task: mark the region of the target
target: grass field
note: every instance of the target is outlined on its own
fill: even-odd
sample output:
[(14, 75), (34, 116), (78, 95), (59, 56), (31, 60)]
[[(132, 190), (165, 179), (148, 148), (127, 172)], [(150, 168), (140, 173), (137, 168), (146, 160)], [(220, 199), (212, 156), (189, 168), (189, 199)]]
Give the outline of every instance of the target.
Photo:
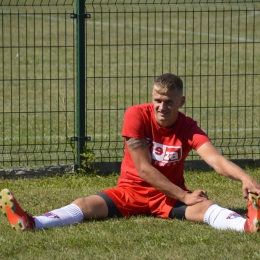
[[(86, 12), (91, 14), (91, 18), (86, 19), (86, 135), (91, 135), (92, 141), (87, 145), (95, 151), (98, 160), (107, 161), (119, 161), (123, 155), (121, 129), (124, 111), (129, 105), (150, 101), (153, 82), (156, 76), (169, 71), (182, 77), (185, 84), (186, 105), (182, 111), (193, 117), (208, 134), (223, 153), (231, 158), (259, 158), (260, 118), (260, 76), (259, 72), (260, 57), (259, 50), (260, 32), (257, 25), (260, 21), (260, 5), (258, 1), (230, 1), (226, 3), (219, 1), (180, 1), (168, 3), (161, 1), (125, 1), (107, 2), (93, 1), (86, 5)], [(76, 39), (76, 20), (70, 18), (70, 13), (75, 12), (75, 1), (56, 1), (55, 4), (48, 1), (18, 1), (14, 3), (6, 0), (2, 0), (0, 7), (1, 22), (0, 29), (0, 133), (3, 137), (0, 141), (0, 167), (28, 165), (56, 164), (75, 161), (75, 152), (72, 148), (69, 139), (76, 134), (76, 85), (77, 60)]]
[[(238, 233), (233, 231), (218, 231), (204, 224), (199, 224), (186, 221), (160, 219), (142, 216), (125, 219), (108, 219), (101, 221), (90, 221), (75, 226), (41, 230), (34, 232), (17, 233), (10, 228), (4, 217), (0, 215), (0, 251), (1, 259), (11, 260), (18, 259), (38, 260), (43, 259), (62, 259), (67, 260), (78, 259), (103, 260), (118, 259), (122, 260), (129, 259), (133, 260), (190, 259), (224, 259), (260, 259), (259, 244), (259, 234)], [(11, 189), (24, 209), (35, 215), (40, 215), (52, 209), (68, 204), (76, 198), (93, 194), (103, 189), (116, 185), (118, 174), (104, 176), (68, 174), (64, 176), (34, 179), (0, 180), (0, 189), (7, 187)], [(208, 173), (199, 172), (185, 172), (187, 186), (191, 189), (203, 188), (207, 190), (209, 197), (221, 206), (230, 208), (242, 214), (246, 213), (246, 202), (242, 197), (241, 184), (227, 179), (212, 172)], [(247, 172), (259, 181), (259, 169), (247, 169)]]

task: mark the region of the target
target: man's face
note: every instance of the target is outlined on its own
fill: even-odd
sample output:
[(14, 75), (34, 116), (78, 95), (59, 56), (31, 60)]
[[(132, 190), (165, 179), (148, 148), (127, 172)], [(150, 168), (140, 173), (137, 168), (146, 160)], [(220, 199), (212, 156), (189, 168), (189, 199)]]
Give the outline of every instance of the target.
[(169, 91), (165, 94), (161, 94), (153, 88), (152, 98), (152, 102), (154, 107), (155, 117), (156, 120), (159, 125), (163, 127), (171, 127), (176, 121), (178, 117), (178, 112), (180, 107), (182, 107), (185, 102), (185, 98), (186, 97), (182, 96), (182, 93), (176, 90)]

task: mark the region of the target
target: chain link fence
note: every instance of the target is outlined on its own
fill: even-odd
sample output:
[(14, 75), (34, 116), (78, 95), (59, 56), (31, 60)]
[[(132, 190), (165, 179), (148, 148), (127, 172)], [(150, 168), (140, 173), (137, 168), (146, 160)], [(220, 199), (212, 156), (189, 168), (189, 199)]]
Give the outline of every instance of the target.
[(0, 100), (0, 151), (0, 167), (29, 166), (66, 164), (75, 163), (75, 153), (71, 146), (69, 137), (74, 134), (76, 128), (75, 121), (75, 88), (75, 77), (76, 73), (75, 60), (75, 22), (70, 18), (70, 14), (74, 9), (72, 1), (65, 1), (61, 3), (52, 1), (1, 1), (0, 8)]
[[(87, 148), (94, 151), (97, 162), (120, 162), (124, 152), (121, 132), (124, 110), (133, 104), (142, 103), (151, 101), (151, 91), (156, 77), (167, 72), (175, 73), (183, 79), (185, 87), (186, 103), (182, 111), (197, 120), (199, 125), (207, 132), (218, 149), (230, 159), (259, 159), (260, 151), (260, 75), (259, 71), (260, 57), (260, 32), (257, 27), (260, 22), (260, 1), (226, 1), (222, 0), (212, 1), (102, 1), (85, 1), (85, 12), (91, 16), (85, 20), (85, 114), (86, 136), (91, 136), (91, 141), (86, 142)], [(75, 13), (76, 1), (11, 1), (1, 0), (0, 5), (0, 116), (0, 167), (52, 165), (76, 163), (78, 154), (70, 138), (77, 135), (77, 58), (79, 54), (76, 48), (76, 19), (71, 19), (70, 14)], [(196, 153), (191, 153), (188, 159), (193, 160), (199, 159)]]

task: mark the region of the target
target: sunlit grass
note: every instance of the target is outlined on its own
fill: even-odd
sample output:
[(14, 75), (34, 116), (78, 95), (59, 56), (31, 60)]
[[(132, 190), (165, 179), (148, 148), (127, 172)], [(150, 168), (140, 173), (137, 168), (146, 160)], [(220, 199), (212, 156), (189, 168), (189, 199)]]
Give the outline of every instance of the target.
[[(5, 220), (4, 216), (0, 216), (0, 242), (2, 259), (46, 259), (46, 255), (53, 259), (137, 259), (213, 259), (259, 259), (259, 234), (238, 233), (233, 231), (218, 231), (204, 224), (199, 224), (186, 221), (160, 219), (142, 216), (125, 219), (108, 219), (100, 221), (92, 221), (79, 224), (75, 226), (49, 229), (25, 233), (17, 233), (12, 230)], [(34, 215), (40, 215), (50, 210), (66, 205), (78, 197), (84, 197), (98, 192), (103, 189), (115, 186), (118, 178), (117, 174), (105, 176), (67, 174), (59, 177), (10, 180), (0, 179), (0, 189), (7, 187), (13, 192), (24, 209)], [(199, 188), (207, 189), (209, 197), (221, 206), (230, 208), (242, 214), (246, 213), (246, 202), (243, 197), (240, 183), (222, 177), (213, 172), (189, 171), (185, 173), (187, 187), (193, 190)], [(247, 169), (247, 172), (259, 181), (259, 169)]]

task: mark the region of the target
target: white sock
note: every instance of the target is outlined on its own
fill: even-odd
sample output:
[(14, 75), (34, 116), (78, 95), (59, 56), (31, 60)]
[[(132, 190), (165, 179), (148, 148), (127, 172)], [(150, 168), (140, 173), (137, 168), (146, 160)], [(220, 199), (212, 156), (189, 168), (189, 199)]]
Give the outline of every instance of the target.
[(83, 221), (84, 217), (82, 210), (75, 204), (71, 204), (66, 206), (46, 213), (41, 216), (34, 216), (35, 222), (35, 229), (40, 229), (53, 227), (62, 226), (67, 226), (78, 223)]
[(227, 229), (239, 231), (241, 232), (244, 231), (244, 225), (246, 221), (247, 220), (237, 213), (228, 209), (224, 208), (221, 207), (216, 204), (212, 204), (207, 210), (204, 217), (204, 222), (213, 227), (217, 229), (223, 230), (227, 230)]

